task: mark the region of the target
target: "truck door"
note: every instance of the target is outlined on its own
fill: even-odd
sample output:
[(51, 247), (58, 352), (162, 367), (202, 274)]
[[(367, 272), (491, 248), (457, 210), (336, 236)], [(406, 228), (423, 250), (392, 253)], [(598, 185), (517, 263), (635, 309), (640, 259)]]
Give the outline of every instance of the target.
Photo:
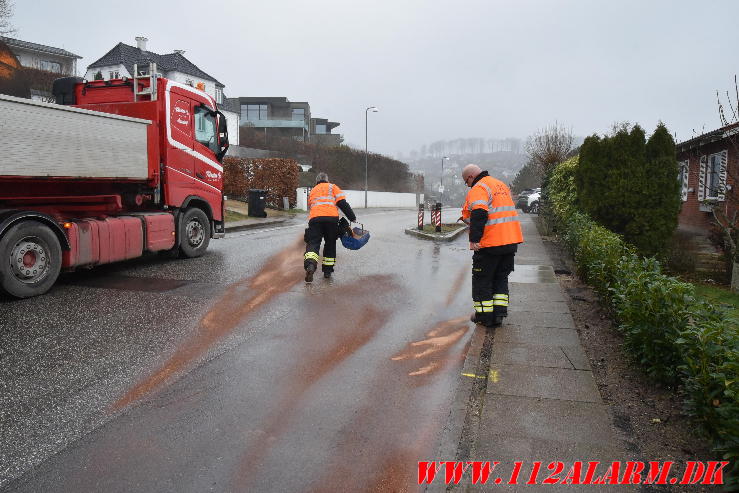
[(194, 161), (192, 146), (194, 129), (193, 102), (191, 98), (182, 93), (176, 87), (167, 93), (168, 103), (169, 143), (166, 163), (168, 202), (173, 205), (179, 205), (191, 192), (195, 178)]
[(193, 148), (197, 154), (203, 155), (206, 159), (196, 159), (194, 164), (195, 176), (206, 184), (221, 189), (222, 169), (217, 161), (216, 156), (220, 149), (218, 139), (216, 119), (216, 115), (214, 111), (205, 105), (195, 103), (194, 114), (194, 137)]

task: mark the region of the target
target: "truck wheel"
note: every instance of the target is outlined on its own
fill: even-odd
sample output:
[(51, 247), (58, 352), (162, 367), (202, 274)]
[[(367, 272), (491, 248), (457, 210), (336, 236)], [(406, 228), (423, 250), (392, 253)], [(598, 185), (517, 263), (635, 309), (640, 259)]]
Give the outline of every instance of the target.
[(25, 221), (11, 227), (0, 240), (0, 291), (16, 298), (25, 298), (40, 295), (48, 291), (57, 279), (61, 268), (62, 258), (62, 252), (60, 244), (56, 236), (48, 226), (35, 221)]
[(200, 208), (190, 208), (185, 211), (181, 220), (180, 243), (180, 251), (182, 256), (190, 258), (198, 257), (203, 255), (208, 247), (211, 234), (211, 230), (210, 223), (206, 214)]
[(539, 212), (539, 203), (540, 202), (536, 201), (532, 203), (527, 212), (533, 214), (538, 214)]

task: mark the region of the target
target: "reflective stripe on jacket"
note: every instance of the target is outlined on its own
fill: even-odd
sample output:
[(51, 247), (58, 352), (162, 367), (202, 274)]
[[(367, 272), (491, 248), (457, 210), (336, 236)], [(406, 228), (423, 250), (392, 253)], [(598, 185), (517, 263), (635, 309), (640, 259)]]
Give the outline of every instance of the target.
[(482, 248), (521, 243), (523, 239), (521, 228), (517, 213), (508, 187), (501, 181), (489, 176), (483, 176), (468, 192), (462, 212), (462, 217), (469, 218), (473, 210), (482, 209), (487, 211), (488, 217), (480, 244)]
[(308, 200), (309, 212), (309, 219), (316, 217), (339, 217), (339, 212), (336, 203), (341, 200), (345, 200), (346, 196), (344, 192), (335, 184), (325, 182), (321, 182), (312, 188)]

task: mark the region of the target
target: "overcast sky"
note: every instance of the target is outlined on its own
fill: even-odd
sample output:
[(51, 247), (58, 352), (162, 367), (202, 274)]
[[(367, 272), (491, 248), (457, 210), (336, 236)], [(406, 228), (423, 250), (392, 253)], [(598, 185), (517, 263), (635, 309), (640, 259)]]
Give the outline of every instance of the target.
[(369, 115), (369, 149), (391, 155), (408, 152), (434, 140), (464, 137), (524, 137), (555, 120), (582, 136), (605, 132), (617, 121), (639, 122), (650, 133), (661, 119), (680, 141), (719, 126), (715, 90), (733, 90), (733, 77), (739, 70), (737, 61), (739, 1), (572, 0), (568, 1), (420, 0), (216, 0), (59, 2), (55, 0), (15, 0), (16, 38), (64, 48), (82, 56), (79, 72), (121, 41), (134, 46), (136, 35), (148, 36), (148, 50), (161, 54), (183, 49), (190, 60), (224, 84), (227, 96), (284, 96), (293, 101), (309, 101), (313, 115), (340, 122), (339, 131), (350, 145), (364, 149), (365, 108), (376, 104), (381, 111)]

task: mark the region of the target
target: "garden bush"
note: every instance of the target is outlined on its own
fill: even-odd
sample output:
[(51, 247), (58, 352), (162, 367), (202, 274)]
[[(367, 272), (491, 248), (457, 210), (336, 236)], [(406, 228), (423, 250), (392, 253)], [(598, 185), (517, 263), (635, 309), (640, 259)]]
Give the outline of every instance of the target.
[(732, 461), (731, 488), (739, 488), (739, 465), (735, 461), (739, 455), (739, 326), (727, 314), (696, 298), (693, 285), (663, 274), (660, 263), (653, 258), (644, 258), (619, 235), (603, 227), (578, 209), (577, 157), (560, 164), (551, 175), (550, 193), (556, 225), (565, 243), (572, 253), (582, 278), (595, 288), (613, 314), (629, 355), (643, 367), (646, 373), (660, 383), (680, 387), (685, 399), (686, 410), (701, 426), (701, 430), (712, 439), (716, 449), (727, 460)]

